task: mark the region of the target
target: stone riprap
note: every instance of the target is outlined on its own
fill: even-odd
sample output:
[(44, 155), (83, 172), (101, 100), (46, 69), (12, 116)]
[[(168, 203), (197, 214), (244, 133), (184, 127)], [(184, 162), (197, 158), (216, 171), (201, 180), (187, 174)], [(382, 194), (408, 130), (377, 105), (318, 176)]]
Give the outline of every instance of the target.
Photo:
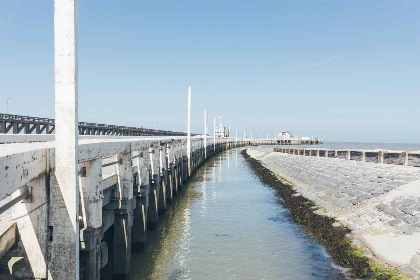
[(326, 210), (326, 214), (332, 216), (352, 230), (352, 237), (356, 246), (365, 249), (366, 253), (380, 261), (400, 268), (402, 272), (420, 279), (420, 167), (402, 166), (355, 161), (346, 161), (336, 158), (308, 157), (276, 152), (268, 148), (252, 148), (247, 151), (250, 156), (256, 159), (264, 166), (285, 179), (291, 182), (299, 193), (312, 200)]

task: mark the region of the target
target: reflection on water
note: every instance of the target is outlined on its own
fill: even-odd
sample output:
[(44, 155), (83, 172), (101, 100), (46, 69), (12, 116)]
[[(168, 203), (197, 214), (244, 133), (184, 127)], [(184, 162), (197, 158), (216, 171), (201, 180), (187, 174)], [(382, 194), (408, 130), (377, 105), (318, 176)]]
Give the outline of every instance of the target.
[(143, 279), (335, 279), (340, 278), (340, 271), (335, 267), (323, 248), (301, 232), (298, 226), (285, 217), (287, 211), (277, 204), (273, 190), (261, 184), (248, 167), (239, 151), (235, 149), (214, 157), (201, 167), (194, 178), (175, 199), (165, 215), (159, 217), (160, 223), (157, 231), (148, 233), (145, 251), (141, 253), (132, 253), (130, 279), (138, 280)]

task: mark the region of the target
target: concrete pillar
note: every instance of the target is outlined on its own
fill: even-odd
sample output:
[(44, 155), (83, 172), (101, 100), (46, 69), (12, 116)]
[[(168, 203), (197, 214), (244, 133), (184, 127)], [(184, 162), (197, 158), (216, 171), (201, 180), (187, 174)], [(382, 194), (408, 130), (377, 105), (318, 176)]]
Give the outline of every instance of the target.
[(167, 189), (166, 158), (166, 152), (165, 145), (161, 145), (159, 148), (159, 179), (160, 177), (158, 204), (158, 210), (159, 214), (162, 214), (166, 212), (166, 203)]
[(178, 192), (179, 188), (179, 161), (180, 157), (179, 148), (179, 144), (175, 144), (173, 147), (173, 160), (174, 164), (173, 169), (174, 174), (173, 178), (174, 191), (177, 192)]
[(49, 249), (48, 270), (48, 279), (52, 280), (67, 279), (79, 279), (79, 196), (78, 173), (78, 125), (77, 82), (77, 27), (76, 0), (55, 0), (54, 5), (55, 81), (55, 144), (55, 168), (50, 191)]
[(81, 275), (83, 280), (99, 280), (101, 265), (100, 253), (101, 235), (100, 235), (102, 224), (102, 203), (103, 195), (101, 190), (102, 172), (102, 160), (100, 159), (80, 163), (79, 168), (80, 201), (81, 211), (83, 222), (83, 227), (80, 231), (80, 238), (81, 264), (83, 267)]
[(156, 164), (156, 147), (152, 148), (149, 148), (150, 175), (149, 179), (150, 179), (149, 210), (148, 208), (148, 225), (150, 229), (155, 229), (157, 225), (158, 219), (158, 209), (159, 187), (159, 175), (157, 171)]
[(402, 153), (403, 164), (404, 166), (408, 166), (409, 156), (409, 152), (407, 151)]
[(379, 151), (378, 154), (378, 162), (380, 163), (384, 163), (384, 151)]
[(182, 172), (182, 185), (184, 185), (188, 178), (188, 165), (187, 150), (184, 143), (183, 142), (182, 153), (183, 157)]
[(172, 201), (173, 197), (174, 190), (173, 189), (173, 163), (171, 153), (173, 153), (173, 152), (170, 145), (168, 144), (166, 144), (166, 160), (167, 166), (166, 164), (167, 182), (167, 201)]
[(133, 211), (136, 205), (133, 196), (133, 178), (132, 165), (131, 150), (129, 153), (117, 155), (117, 189), (115, 193), (115, 200), (110, 203), (114, 206), (115, 219), (114, 226), (114, 250), (113, 265), (114, 279), (126, 279), (128, 273), (130, 269), (131, 249), (132, 241)]
[(192, 175), (191, 174), (191, 169), (190, 171), (191, 165), (191, 123), (191, 87), (188, 87), (188, 118), (187, 123), (188, 121), (187, 128), (187, 154), (188, 176)]
[(204, 112), (204, 144), (203, 142), (204, 148), (204, 157), (207, 158), (207, 118), (206, 109)]
[(133, 232), (132, 243), (132, 251), (143, 251), (147, 236), (147, 217), (149, 205), (149, 195), (150, 191), (149, 182), (149, 168), (148, 151), (145, 149), (141, 149), (136, 159), (137, 161), (137, 173), (138, 183), (135, 190), (134, 190), (136, 206), (134, 210)]
[(216, 139), (215, 141), (216, 137), (216, 119), (214, 119), (214, 123), (213, 138), (213, 142), (214, 152), (216, 149)]

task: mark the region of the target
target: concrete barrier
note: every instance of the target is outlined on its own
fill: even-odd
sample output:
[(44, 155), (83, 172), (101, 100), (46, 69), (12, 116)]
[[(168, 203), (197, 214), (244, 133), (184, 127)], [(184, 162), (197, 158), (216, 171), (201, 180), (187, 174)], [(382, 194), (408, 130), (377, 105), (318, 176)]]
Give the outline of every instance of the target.
[(282, 147), (277, 147), (272, 150), (275, 152), (286, 153), (296, 155), (318, 157), (336, 158), (340, 159), (358, 161), (387, 164), (411, 166), (416, 167), (420, 167), (420, 151), (411, 151), (407, 152), (401, 151), (375, 150), (348, 150), (310, 149), (306, 149), (294, 147), (290, 147), (286, 148)]

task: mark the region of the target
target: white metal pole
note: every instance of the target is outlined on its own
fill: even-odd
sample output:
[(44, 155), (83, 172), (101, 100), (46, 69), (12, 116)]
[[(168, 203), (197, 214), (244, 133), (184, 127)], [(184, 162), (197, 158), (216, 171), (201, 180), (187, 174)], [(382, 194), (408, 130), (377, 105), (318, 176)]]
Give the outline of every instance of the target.
[(78, 168), (78, 105), (77, 40), (77, 0), (54, 0), (54, 7), (55, 81), (55, 179), (51, 187), (50, 225), (53, 229), (48, 269), (49, 279), (79, 279), (79, 201)]
[(206, 110), (204, 110), (204, 158), (207, 158), (207, 117)]
[(191, 87), (188, 87), (188, 116), (187, 135), (187, 153), (188, 169), (188, 173), (189, 177), (191, 173), (190, 166), (191, 148), (191, 132), (190, 134), (191, 126)]
[(4, 106), (4, 114), (7, 114), (8, 100), (10, 100), (10, 97), (9, 97), (5, 99)]

